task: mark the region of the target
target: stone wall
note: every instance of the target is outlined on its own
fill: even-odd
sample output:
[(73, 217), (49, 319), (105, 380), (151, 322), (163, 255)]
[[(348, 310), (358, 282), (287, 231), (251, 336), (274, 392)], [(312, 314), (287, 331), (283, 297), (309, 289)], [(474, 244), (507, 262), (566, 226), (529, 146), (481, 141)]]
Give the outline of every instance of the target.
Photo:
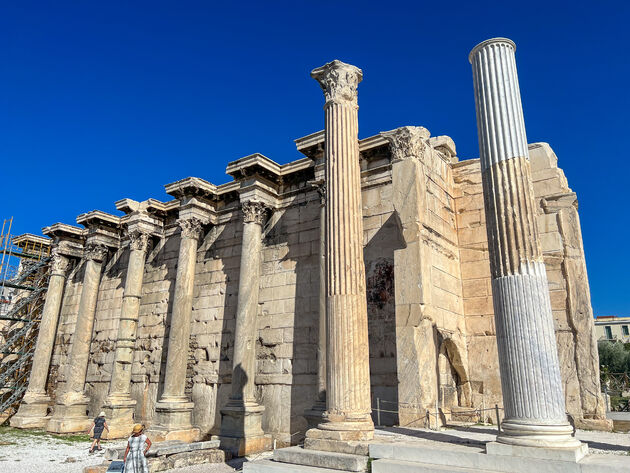
[[(382, 136), (364, 140), (361, 156), (365, 267), (366, 274), (371, 391), (373, 408), (379, 398), (383, 409), (397, 411), (381, 415), (381, 424), (425, 425), (426, 411), (438, 404), (446, 420), (452, 408), (502, 405), (499, 379), (481, 179), (478, 160), (456, 161), (453, 144), (445, 148), (446, 137), (430, 138), (417, 156), (395, 159)], [(316, 174), (311, 166), (304, 174), (282, 183), (276, 207), (264, 227), (256, 328), (256, 400), (265, 407), (262, 423), (264, 431), (283, 443), (296, 443), (308, 429), (304, 413), (316, 401), (320, 271), (320, 197), (309, 181)], [(568, 410), (577, 418), (601, 417), (597, 355), (576, 200), (548, 144), (530, 145), (535, 195), (539, 204), (538, 221), (548, 274)], [(206, 226), (198, 248), (193, 295), (191, 331), (185, 392), (194, 402), (193, 421), (204, 437), (219, 433), (222, 409), (230, 396), (243, 221), (237, 194), (217, 204), (216, 221)], [(150, 426), (162, 388), (180, 242), (176, 209), (163, 218), (163, 237), (153, 236), (145, 265), (132, 370), (131, 394), (136, 403), (135, 419)], [(90, 416), (96, 415), (104, 405), (110, 383), (129, 252), (128, 242), (123, 239), (120, 249), (109, 252), (100, 283), (86, 384)], [(67, 280), (47, 388), (53, 400), (65, 378), (63, 372), (77, 316), (84, 264), (76, 264)], [(322, 165), (316, 155), (312, 166)]]
[[(547, 143), (535, 143), (529, 145), (534, 193), (538, 205), (537, 214), (540, 237), (547, 273), (567, 409), (576, 421), (588, 425), (595, 425), (579, 419), (602, 419), (604, 414), (599, 384), (599, 366), (582, 241), (575, 194), (571, 190), (561, 169), (557, 167), (557, 158)], [(473, 393), (473, 405), (489, 407), (502, 403), (498, 368), (488, 253), (479, 160), (467, 160), (454, 165), (454, 172), (459, 242), (462, 265), (462, 282), (471, 386)], [(495, 417), (490, 411), (486, 416)]]

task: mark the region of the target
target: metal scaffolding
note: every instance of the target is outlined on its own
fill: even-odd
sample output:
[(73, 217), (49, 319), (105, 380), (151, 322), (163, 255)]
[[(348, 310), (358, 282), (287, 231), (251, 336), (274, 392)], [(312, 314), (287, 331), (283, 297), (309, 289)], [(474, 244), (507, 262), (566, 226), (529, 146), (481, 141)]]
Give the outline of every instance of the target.
[(50, 243), (48, 239), (30, 234), (12, 236), (13, 218), (4, 220), (0, 237), (0, 418), (0, 422), (5, 421), (14, 414), (27, 387), (43, 307), (48, 283), (50, 254)]

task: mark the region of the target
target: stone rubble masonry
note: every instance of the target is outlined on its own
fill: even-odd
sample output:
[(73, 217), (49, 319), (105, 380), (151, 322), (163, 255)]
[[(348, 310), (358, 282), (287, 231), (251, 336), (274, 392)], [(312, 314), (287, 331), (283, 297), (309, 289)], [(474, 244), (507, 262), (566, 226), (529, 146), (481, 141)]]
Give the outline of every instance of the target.
[(327, 409), (322, 423), (307, 433), (307, 443), (310, 433), (317, 432), (313, 438), (340, 441), (370, 440), (373, 436), (374, 427), (371, 417), (370, 378), (369, 356), (365, 349), (368, 345), (368, 328), (365, 272), (362, 247), (363, 230), (359, 157), (357, 87), (362, 78), (361, 69), (336, 60), (312, 71), (311, 76), (318, 81), (325, 95), (325, 171), (326, 193), (325, 213), (326, 241), (327, 327)]
[[(320, 301), (321, 213), (320, 195), (311, 183), (324, 180), (324, 134), (323, 130), (295, 141), (303, 158), (281, 166), (259, 154), (245, 157), (227, 165), (232, 181), (217, 187), (199, 178), (188, 178), (166, 186), (173, 200), (164, 203), (148, 198), (146, 211), (163, 229), (152, 236), (153, 245), (147, 249), (139, 301), (137, 326), (132, 356), (129, 396), (135, 402), (132, 419), (152, 427), (160, 421), (155, 409), (164, 389), (171, 328), (178, 309), (175, 300), (177, 273), (184, 264), (180, 257), (180, 213), (208, 220), (195, 252), (188, 345), (181, 351), (179, 389), (192, 406), (190, 421), (202, 439), (221, 434), (221, 413), (232, 393), (232, 375), (244, 227), (241, 201), (254, 196), (274, 209), (261, 229), (258, 296), (255, 320), (254, 400), (263, 408), (260, 428), (281, 446), (298, 443), (310, 427), (306, 414), (318, 401), (322, 388), (320, 372)], [(433, 411), (437, 400), (441, 423), (458, 416), (458, 409), (485, 408), (484, 420), (494, 419), (494, 404), (502, 405), (480, 162), (476, 159), (458, 160), (454, 143), (446, 136), (431, 137), (422, 127), (410, 127), (408, 144), (393, 145), (383, 134), (358, 140), (363, 222), (362, 238), (368, 321), (368, 340), (362, 351), (369, 354), (371, 404), (395, 413), (381, 412), (381, 424), (426, 425), (426, 409)], [(576, 199), (546, 142), (528, 145), (539, 239), (547, 274), (566, 406), (576, 425), (608, 429), (599, 388), (599, 372), (583, 247)], [(113, 377), (131, 250), (124, 237), (122, 246), (113, 244), (101, 273), (83, 391), (87, 399), (81, 408), (94, 418), (106, 405)], [(43, 230), (59, 243), (60, 253), (69, 260), (45, 389), (45, 396), (37, 407), (38, 422), (47, 423), (66, 389), (73, 340), (76, 330), (86, 268), (82, 253), (90, 230), (56, 224)], [(121, 218), (122, 228), (130, 224), (133, 204), (115, 205), (127, 215)], [(107, 230), (101, 221), (99, 232)]]
[[(554, 447), (583, 449), (579, 441), (572, 437), (572, 428), (567, 419), (546, 272), (538, 237), (529, 159), (515, 61), (515, 44), (508, 39), (497, 38), (478, 44), (469, 56), (473, 71), (484, 199), (485, 206), (499, 362), (505, 415), (497, 443), (528, 447)], [(490, 443), (486, 451), (498, 450), (500, 446)]]

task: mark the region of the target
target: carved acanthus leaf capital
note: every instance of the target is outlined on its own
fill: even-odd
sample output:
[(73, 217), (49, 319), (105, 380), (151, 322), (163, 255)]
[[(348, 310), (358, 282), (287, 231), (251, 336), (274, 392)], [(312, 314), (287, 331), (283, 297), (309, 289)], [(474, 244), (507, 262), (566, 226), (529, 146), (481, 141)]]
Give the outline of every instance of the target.
[(106, 257), (108, 252), (108, 248), (104, 245), (100, 244), (87, 244), (85, 248), (85, 259), (100, 262), (104, 261)]
[(203, 221), (195, 217), (188, 217), (186, 218), (181, 218), (177, 221), (181, 229), (181, 237), (186, 238), (198, 239), (201, 237), (203, 229)]
[(428, 147), (427, 142), (430, 136), (430, 132), (425, 127), (409, 126), (405, 126), (391, 131), (379, 133), (389, 142), (393, 160), (405, 159), (411, 157), (420, 159)]
[(357, 106), (357, 91), (359, 82), (362, 80), (362, 71), (355, 66), (344, 63), (338, 60), (335, 60), (321, 67), (314, 69), (311, 73), (311, 77), (318, 81), (325, 95), (326, 103), (333, 102), (344, 104)]
[(69, 259), (59, 253), (59, 249), (56, 245), (51, 252), (50, 268), (51, 274), (57, 274), (64, 275), (69, 265)]
[(242, 203), (242, 209), (244, 216), (244, 223), (255, 223), (261, 225), (264, 223), (265, 218), (267, 211), (267, 206), (261, 202), (251, 201)]
[(150, 235), (146, 232), (136, 229), (127, 232), (130, 240), (130, 248), (133, 252), (133, 250), (147, 251)]

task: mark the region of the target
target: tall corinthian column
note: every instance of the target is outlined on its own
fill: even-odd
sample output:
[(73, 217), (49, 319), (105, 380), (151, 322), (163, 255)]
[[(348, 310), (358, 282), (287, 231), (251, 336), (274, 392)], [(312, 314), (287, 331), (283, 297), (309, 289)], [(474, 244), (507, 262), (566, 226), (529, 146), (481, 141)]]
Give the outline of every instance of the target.
[(58, 253), (58, 246), (53, 249), (50, 265), (50, 276), (34, 354), (28, 388), (21, 402), (18, 412), (11, 419), (11, 426), (22, 428), (45, 428), (48, 422), (47, 410), (50, 399), (46, 394), (46, 384), (56, 333), (58, 320), (61, 307), (66, 279), (66, 273), (69, 263), (68, 258)]
[(173, 440), (196, 441), (200, 431), (192, 426), (192, 412), (194, 405), (185, 394), (186, 379), (192, 311), (192, 304), (198, 243), (202, 233), (202, 221), (195, 217), (180, 217), (178, 222), (181, 228), (180, 244), (171, 321), (168, 339), (168, 345), (166, 369), (162, 396), (156, 406), (155, 423), (151, 427), (151, 433), (157, 441), (166, 440)]
[(241, 456), (268, 449), (270, 444), (270, 437), (265, 436), (262, 427), (262, 415), (265, 409), (255, 401), (256, 349), (257, 327), (256, 320), (259, 296), (260, 270), (262, 239), (262, 228), (267, 208), (262, 202), (249, 201), (242, 204), (244, 218), (236, 320), (234, 344), (232, 380), (232, 393), (226, 406), (222, 409), (221, 438), (221, 447)]
[(130, 251), (116, 345), (114, 366), (107, 399), (104, 408), (108, 421), (109, 431), (106, 438), (122, 438), (128, 436), (134, 424), (134, 419), (133, 415), (136, 402), (130, 395), (131, 375), (140, 305), (141, 294), (147, 249), (150, 235), (137, 229), (131, 229), (128, 233), (130, 241), (129, 247)]
[(572, 436), (572, 428), (567, 421), (546, 272), (539, 241), (527, 143), (515, 61), (515, 44), (508, 39), (498, 38), (479, 43), (469, 55), (473, 70), (482, 176), (489, 248), (496, 331), (505, 416), (497, 442), (488, 445), (488, 453), (505, 448), (501, 444), (536, 447), (555, 447), (582, 450), (584, 446)]
[(90, 424), (87, 414), (89, 399), (84, 393), (96, 307), (103, 263), (108, 253), (107, 247), (100, 244), (93, 244), (87, 243), (85, 251), (85, 262), (83, 284), (79, 305), (77, 320), (72, 338), (70, 353), (66, 366), (65, 383), (62, 394), (58, 396), (53, 415), (47, 426), (48, 431), (59, 433), (80, 432), (87, 429)]
[[(325, 109), (326, 254), (327, 314), (327, 410), (324, 421), (315, 429), (309, 431), (307, 440), (322, 438), (328, 440), (368, 440), (373, 438), (374, 427), (371, 416), (370, 384), (365, 270), (363, 258), (363, 237), (362, 208), (358, 140), (358, 116), (357, 87), (362, 78), (362, 71), (358, 68), (336, 60), (312, 71), (311, 76), (321, 84), (326, 100)], [(307, 442), (309, 446), (316, 448), (315, 443)]]

